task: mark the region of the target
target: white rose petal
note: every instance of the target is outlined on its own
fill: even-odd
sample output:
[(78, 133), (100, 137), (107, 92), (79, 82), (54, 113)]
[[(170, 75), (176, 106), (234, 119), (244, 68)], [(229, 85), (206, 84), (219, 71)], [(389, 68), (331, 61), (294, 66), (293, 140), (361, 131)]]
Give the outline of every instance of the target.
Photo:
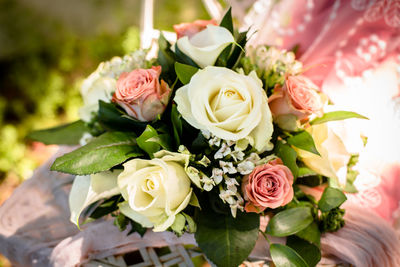
[(120, 173), (120, 171), (108, 171), (90, 175), (92, 176), (76, 176), (73, 183), (69, 196), (69, 205), (71, 213), (70, 220), (79, 227), (79, 217), (83, 210), (91, 204), (101, 199), (110, 197), (116, 195), (120, 193), (119, 189), (117, 185), (117, 177)]
[(228, 45), (234, 42), (234, 38), (232, 34), (226, 28), (218, 26), (212, 25), (208, 25), (206, 29), (197, 33), (190, 38), (187, 36), (178, 39), (176, 44), (181, 51), (188, 56), (197, 64), (202, 68), (213, 65), (220, 54)]
[(267, 97), (262, 87), (262, 83), (253, 71), (249, 76), (237, 73), (229, 69), (220, 67), (208, 67), (197, 72), (192, 78), (190, 83), (178, 89), (174, 100), (178, 106), (178, 110), (186, 121), (194, 127), (201, 130), (206, 130), (216, 137), (226, 140), (235, 141), (247, 138), (252, 145), (260, 152), (272, 149), (271, 139), (273, 130), (272, 117), (270, 110), (267, 103)]

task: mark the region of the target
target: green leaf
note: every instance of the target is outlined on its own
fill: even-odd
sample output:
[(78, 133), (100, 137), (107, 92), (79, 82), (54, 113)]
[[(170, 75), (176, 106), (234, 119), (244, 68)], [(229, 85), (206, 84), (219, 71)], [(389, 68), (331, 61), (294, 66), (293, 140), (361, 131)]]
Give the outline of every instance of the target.
[(319, 208), (322, 212), (326, 212), (330, 211), (330, 210), (338, 207), (343, 203), (345, 202), (347, 198), (346, 197), (342, 191), (338, 189), (330, 187), (327, 187), (324, 191), (318, 204)]
[(129, 117), (123, 112), (117, 108), (116, 104), (112, 103), (107, 103), (100, 100), (99, 103), (99, 109), (97, 119), (104, 128), (110, 131), (129, 131), (140, 132), (144, 130), (146, 126), (146, 123), (135, 120)]
[(131, 225), (131, 229), (128, 234), (129, 235), (136, 232), (142, 237), (143, 237), (147, 230), (148, 229), (144, 227), (140, 224), (130, 219), (129, 221)]
[(117, 226), (120, 231), (124, 231), (126, 228), (130, 220), (121, 213), (120, 213), (115, 217), (114, 221), (114, 225)]
[(244, 53), (245, 53), (244, 48), (246, 46), (247, 40), (247, 35), (248, 31), (247, 31), (239, 33), (237, 39), (236, 44), (229, 58), (226, 66), (229, 68), (233, 69), (237, 64)]
[(88, 128), (83, 121), (79, 120), (74, 122), (60, 126), (52, 128), (35, 131), (30, 133), (27, 137), (32, 140), (41, 142), (45, 144), (58, 144), (71, 145), (75, 145), (79, 144), (80, 139), (85, 132), (89, 132)]
[(180, 236), (184, 233), (184, 229), (186, 222), (185, 216), (181, 214), (177, 214), (175, 217), (175, 220), (171, 226), (171, 229), (179, 236)]
[(190, 233), (195, 233), (197, 230), (197, 226), (192, 217), (183, 212), (181, 212), (185, 217), (187, 224), (186, 231)]
[(319, 175), (316, 172), (306, 167), (299, 167), (298, 177), (303, 177), (312, 176)]
[(132, 157), (142, 156), (142, 154), (139, 150), (132, 134), (121, 132), (108, 132), (96, 138), (95, 138), (85, 146), (79, 148), (56, 159), (51, 168), (51, 170), (56, 171), (78, 175), (86, 175), (108, 170)]
[(178, 112), (176, 104), (172, 104), (171, 113), (171, 121), (172, 123), (174, 136), (176, 147), (180, 147), (179, 146), (181, 143), (180, 138), (181, 140), (182, 132), (182, 115)]
[(282, 237), (291, 235), (296, 233), (304, 229), (308, 226), (313, 222), (313, 218), (311, 213), (311, 209), (308, 207), (297, 207), (282, 211), (276, 214), (269, 222), (266, 231), (267, 234), (274, 236)]
[(158, 134), (158, 133), (154, 128), (149, 125), (148, 124), (146, 128), (140, 136), (136, 138), (137, 144), (140, 148), (146, 152), (151, 158), (153, 158), (153, 154), (161, 149), (161, 147), (167, 150), (171, 150), (171, 148), (169, 144), (169, 140), (170, 138), (168, 134)]
[(232, 44), (230, 44), (223, 50), (217, 58), (215, 65), (216, 66), (226, 67), (227, 65), (228, 59), (232, 49)]
[(314, 222), (312, 222), (309, 226), (295, 234), (297, 236), (312, 243), (318, 247), (320, 247), (320, 242), (321, 234), (317, 224)]
[(311, 135), (306, 131), (303, 131), (299, 133), (292, 136), (287, 139), (287, 142), (291, 145), (303, 150), (313, 153), (317, 155), (320, 155), (316, 148), (314, 141)]
[(94, 219), (98, 219), (115, 211), (118, 209), (118, 203), (119, 203), (121, 199), (121, 195), (116, 195), (118, 196), (114, 196), (109, 199), (105, 201), (94, 210), (89, 216), (90, 218)]
[(214, 213), (210, 208), (202, 210), (197, 218), (197, 230), (195, 234), (196, 241), (201, 249), (212, 262), (221, 267), (235, 267), (242, 263), (248, 256), (254, 247), (258, 237), (259, 225), (259, 215), (254, 213), (246, 213), (238, 212), (236, 218), (226, 214)]
[(172, 52), (170, 48), (171, 46), (162, 33), (161, 33), (159, 38), (158, 41), (159, 48), (157, 60), (159, 64), (160, 64), (164, 73), (173, 73), (173, 70), (175, 59), (174, 53)]
[(296, 251), (304, 260), (309, 266), (316, 266), (316, 265), (321, 259), (321, 251), (318, 247), (311, 243), (296, 236), (288, 236), (286, 245)]
[(274, 151), (277, 156), (282, 159), (283, 163), (290, 169), (295, 179), (298, 175), (298, 173), (299, 169), (296, 163), (297, 154), (295, 150), (287, 144), (285, 144), (280, 141), (278, 141), (275, 147)]
[(352, 118), (364, 119), (368, 119), (368, 118), (364, 116), (354, 112), (346, 111), (332, 111), (334, 112), (329, 112), (325, 113), (322, 117), (318, 117), (311, 121), (310, 124), (312, 125), (319, 124), (331, 121), (342, 120)]
[(190, 65), (183, 64), (178, 62), (175, 62), (175, 70), (178, 77), (180, 81), (184, 84), (185, 84), (189, 83), (191, 78), (199, 69)]
[(225, 28), (228, 29), (233, 35), (233, 24), (231, 10), (231, 6), (226, 13), (221, 21), (220, 26)]
[(270, 251), (271, 257), (276, 267), (308, 267), (308, 265), (300, 255), (295, 251), (289, 247), (281, 244), (272, 244), (270, 247)]
[(177, 44), (175, 44), (175, 49), (176, 61), (177, 61), (184, 64), (192, 66), (199, 69), (200, 68), (190, 57), (185, 54), (178, 48)]

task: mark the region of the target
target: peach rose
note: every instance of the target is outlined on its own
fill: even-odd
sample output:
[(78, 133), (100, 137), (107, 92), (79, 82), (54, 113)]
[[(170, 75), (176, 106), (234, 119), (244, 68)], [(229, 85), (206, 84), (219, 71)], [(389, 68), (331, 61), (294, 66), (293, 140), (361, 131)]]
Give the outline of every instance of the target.
[(263, 211), (267, 208), (275, 209), (276, 208), (287, 204), (293, 199), (293, 190), (292, 186), (294, 178), (289, 168), (284, 165), (280, 159), (272, 160), (266, 164), (258, 166), (254, 169), (250, 175), (245, 176), (242, 185), (242, 190), (244, 194), (244, 199), (247, 201), (245, 207), (246, 212), (254, 212), (258, 213)]
[(269, 105), (273, 115), (275, 118), (281, 115), (293, 114), (300, 120), (306, 119), (310, 114), (321, 114), (323, 105), (320, 97), (317, 92), (318, 88), (310, 79), (300, 75), (298, 76), (288, 76), (283, 87), (278, 85), (274, 89), (274, 93), (269, 98)]
[(166, 83), (162, 80), (159, 83), (159, 77), (161, 73), (161, 66), (154, 66), (150, 69), (136, 69), (128, 73), (126, 72), (121, 74), (116, 85), (116, 90), (113, 96), (113, 101), (119, 104), (129, 115), (138, 120), (143, 121), (150, 121), (154, 119), (163, 112), (168, 102), (171, 90)]
[(178, 39), (185, 36), (191, 37), (197, 33), (205, 29), (207, 25), (211, 24), (212, 25), (217, 25), (217, 22), (213, 19), (211, 20), (197, 20), (191, 23), (183, 23), (174, 25), (173, 28), (177, 35), (177, 39)]

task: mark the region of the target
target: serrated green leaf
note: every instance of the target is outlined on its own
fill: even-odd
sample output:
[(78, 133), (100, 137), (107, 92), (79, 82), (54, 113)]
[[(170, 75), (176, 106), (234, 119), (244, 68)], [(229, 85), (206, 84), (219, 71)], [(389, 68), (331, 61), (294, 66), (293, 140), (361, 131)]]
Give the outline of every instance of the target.
[(276, 267), (308, 267), (308, 265), (302, 257), (295, 251), (289, 247), (281, 244), (272, 244), (270, 247), (270, 251), (271, 257)]
[(236, 267), (246, 259), (254, 247), (258, 237), (259, 225), (259, 215), (254, 213), (246, 213), (238, 212), (236, 219), (229, 215), (224, 214), (214, 213), (211, 209), (203, 209), (197, 218), (197, 230), (195, 234), (196, 241), (201, 249), (212, 262), (221, 267)]
[(304, 229), (308, 226), (313, 222), (313, 218), (311, 213), (311, 209), (308, 207), (295, 207), (297, 208), (292, 208), (282, 211), (278, 213), (274, 216), (272, 218), (269, 222), (266, 231), (266, 233), (273, 236), (282, 237), (291, 235), (296, 233)]
[(178, 62), (175, 62), (175, 71), (180, 81), (184, 84), (185, 84), (189, 83), (191, 78), (199, 69), (190, 65), (183, 64)]
[(310, 124), (312, 125), (324, 123), (331, 121), (342, 120), (353, 118), (364, 119), (368, 119), (368, 118), (364, 116), (354, 112), (346, 111), (332, 111), (334, 112), (330, 112), (324, 113), (324, 115), (322, 117), (318, 117), (311, 121)]
[(303, 132), (298, 133), (287, 139), (288, 144), (289, 144), (303, 150), (313, 153), (317, 155), (320, 155), (316, 147), (313, 139), (311, 135), (306, 131), (301, 131)]
[(86, 145), (77, 149), (58, 158), (55, 161), (51, 167), (51, 170), (56, 171), (78, 175), (86, 175), (108, 170), (113, 167), (126, 161), (127, 159), (143, 155), (139, 150), (136, 144), (133, 134), (122, 132), (108, 132), (96, 138), (95, 138)]
[(85, 132), (89, 132), (88, 128), (83, 121), (79, 120), (78, 121), (48, 129), (38, 130), (30, 133), (27, 137), (32, 140), (41, 142), (45, 144), (53, 144), (74, 145), (78, 145), (81, 138)]
[(296, 251), (304, 260), (309, 266), (316, 266), (317, 264), (321, 259), (321, 252), (320, 248), (311, 243), (296, 236), (288, 236), (286, 245)]
[(114, 221), (114, 225), (117, 226), (120, 231), (124, 231), (126, 228), (130, 220), (121, 213), (120, 213), (115, 217)]
[(298, 175), (298, 167), (296, 163), (297, 154), (296, 151), (287, 144), (282, 143), (281, 141), (278, 141), (276, 145), (275, 146), (274, 151), (277, 156), (282, 159), (283, 163), (290, 169), (295, 179)]
[(228, 29), (233, 35), (233, 24), (231, 10), (231, 6), (226, 13), (221, 21), (220, 26), (225, 28)]
[(343, 192), (337, 188), (327, 187), (324, 191), (318, 203), (319, 208), (322, 212), (326, 212), (330, 211), (330, 210), (338, 207), (347, 200), (347, 199)]

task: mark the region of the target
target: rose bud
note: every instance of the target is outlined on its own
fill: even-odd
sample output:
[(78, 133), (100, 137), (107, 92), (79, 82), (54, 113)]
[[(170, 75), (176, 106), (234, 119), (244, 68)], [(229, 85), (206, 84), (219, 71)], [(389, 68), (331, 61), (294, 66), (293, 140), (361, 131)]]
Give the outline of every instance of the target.
[(128, 114), (130, 116), (140, 121), (151, 121), (164, 111), (169, 100), (170, 92), (171, 91), (167, 84), (162, 79), (159, 83), (159, 77), (161, 73), (161, 66), (154, 66), (150, 69), (136, 69), (128, 73), (122, 73), (117, 82), (116, 86), (116, 90), (113, 96), (113, 101), (119, 104)]
[(288, 76), (283, 87), (278, 85), (274, 88), (274, 92), (269, 98), (269, 105), (274, 118), (275, 119), (279, 116), (284, 115), (288, 115), (290, 114), (296, 116), (298, 120), (303, 120), (308, 118), (312, 114), (321, 115), (323, 105), (320, 97), (318, 94), (318, 87), (307, 78), (303, 76)]
[(251, 173), (245, 177), (242, 183), (242, 190), (246, 201), (245, 210), (247, 212), (254, 212), (259, 213), (268, 208), (274, 209), (287, 204), (292, 200), (294, 194), (292, 186), (294, 178), (289, 168), (284, 165), (280, 159), (276, 159), (266, 164), (258, 166)]
[(211, 24), (212, 25), (217, 25), (217, 22), (213, 19), (211, 20), (197, 20), (191, 23), (183, 23), (174, 25), (173, 28), (177, 35), (177, 39), (178, 39), (185, 36), (191, 37), (195, 34), (205, 29), (207, 25)]

